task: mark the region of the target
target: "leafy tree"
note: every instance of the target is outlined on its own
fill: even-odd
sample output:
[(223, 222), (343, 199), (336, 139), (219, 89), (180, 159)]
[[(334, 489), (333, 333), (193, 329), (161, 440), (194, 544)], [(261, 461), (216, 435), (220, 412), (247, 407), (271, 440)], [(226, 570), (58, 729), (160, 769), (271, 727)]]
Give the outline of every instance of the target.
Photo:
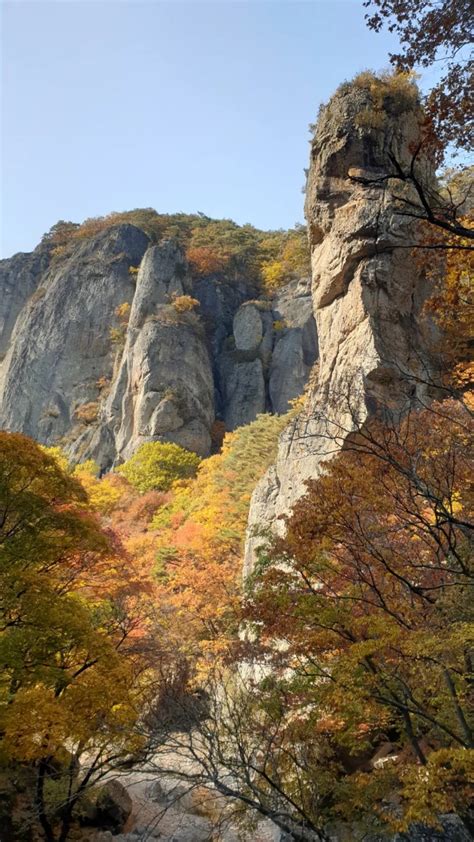
[[(472, 701), (472, 590), (473, 578), (472, 421), (468, 403), (451, 400), (412, 412), (398, 424), (376, 420), (353, 436), (340, 456), (327, 465), (325, 475), (308, 483), (308, 492), (286, 520), (286, 534), (262, 551), (255, 574), (248, 584), (245, 611), (246, 633), (234, 647), (239, 669), (226, 670), (231, 655), (227, 646), (224, 667), (214, 657), (204, 685), (208, 703), (204, 719), (196, 709), (191, 737), (184, 732), (171, 736), (170, 747), (193, 760), (192, 768), (182, 776), (189, 786), (212, 786), (217, 792), (271, 819), (295, 840), (324, 840), (341, 826), (355, 839), (389, 830), (406, 831), (414, 821), (437, 825), (439, 813), (456, 812), (473, 833), (468, 807), (473, 770)], [(190, 586), (180, 574), (177, 598), (186, 597), (181, 624), (197, 607), (185, 594)], [(199, 507), (191, 493), (189, 503), (198, 521)], [(189, 531), (189, 540), (202, 541), (202, 533)], [(181, 522), (175, 513), (174, 526), (179, 534)], [(181, 558), (174, 554), (171, 569)]]
[(470, 249), (468, 241), (452, 237), (443, 237), (443, 243), (446, 247), (446, 252), (441, 256), (439, 252), (430, 262), (427, 273), (433, 283), (434, 293), (427, 303), (426, 310), (430, 312), (441, 331), (438, 343), (438, 351), (440, 362), (440, 368), (443, 373), (443, 385), (448, 388), (463, 389), (469, 388), (474, 381), (474, 366), (472, 360), (472, 320), (474, 305), (472, 280), (474, 273), (474, 252)]
[[(309, 276), (311, 272), (308, 241), (305, 226), (299, 226), (283, 235), (282, 233), (267, 238), (261, 242), (260, 247), (264, 256), (261, 272), (264, 289), (271, 293), (294, 278), (299, 277)], [(264, 258), (268, 253), (268, 259)]]
[(226, 270), (229, 260), (229, 255), (208, 246), (190, 246), (187, 251), (187, 256), (190, 266), (192, 272), (199, 276), (212, 275)]
[[(467, 404), (449, 401), (412, 413), (399, 425), (372, 424), (358, 431), (341, 455), (328, 464), (325, 476), (308, 483), (308, 494), (293, 507), (285, 537), (275, 541), (271, 550), (263, 553), (249, 593), (248, 616), (260, 644), (248, 646), (260, 662), (273, 663), (274, 677), (262, 687), (261, 703), (265, 712), (286, 710), (284, 717), (278, 712), (280, 743), (286, 746), (286, 772), (278, 760), (277, 769), (288, 806), (296, 802), (298, 810), (309, 809), (303, 793), (313, 786), (322, 796), (316, 809), (329, 820), (373, 822), (374, 808), (380, 820), (404, 831), (412, 821), (435, 822), (440, 810), (458, 812), (472, 831), (468, 811), (473, 739), (470, 699), (471, 663), (469, 653), (472, 637), (473, 534), (472, 467), (472, 423)], [(395, 796), (404, 808), (402, 818), (389, 807)], [(377, 751), (385, 749), (393, 759), (377, 764)], [(314, 753), (299, 755), (308, 740)], [(317, 828), (317, 812), (311, 818)]]
[(73, 469), (73, 476), (78, 479), (87, 494), (87, 506), (97, 512), (104, 516), (110, 514), (122, 498), (124, 491), (123, 486), (125, 483), (120, 478), (113, 474), (108, 474), (99, 479), (99, 467), (92, 459), (78, 465)]
[(426, 102), (427, 113), (433, 122), (435, 136), (442, 145), (453, 144), (462, 149), (472, 147), (473, 139), (472, 74), (473, 67), (467, 49), (473, 40), (473, 29), (474, 13), (470, 0), (365, 0), (363, 5), (370, 10), (366, 17), (369, 27), (378, 32), (385, 26), (399, 37), (402, 51), (389, 56), (392, 63), (398, 71), (410, 71), (418, 67), (429, 68), (440, 62), (444, 64), (445, 72), (429, 93)]
[[(144, 576), (135, 577), (130, 569), (130, 562), (116, 537), (100, 528), (96, 518), (87, 509), (87, 494), (76, 478), (65, 472), (53, 455), (22, 435), (2, 432), (0, 438), (0, 654), (2, 669), (0, 684), (0, 763), (19, 763), (34, 770), (36, 781), (31, 814), (37, 819), (47, 842), (64, 842), (69, 837), (75, 809), (88, 789), (132, 753), (144, 748), (144, 740), (137, 727), (139, 711), (154, 691), (148, 636), (148, 597), (151, 587)], [(60, 800), (47, 801), (48, 786), (58, 777), (62, 780)]]
[(201, 459), (195, 454), (173, 443), (165, 442), (149, 442), (142, 445), (132, 457), (117, 469), (118, 473), (122, 474), (138, 491), (143, 492), (154, 490), (167, 491), (178, 480), (194, 476)]

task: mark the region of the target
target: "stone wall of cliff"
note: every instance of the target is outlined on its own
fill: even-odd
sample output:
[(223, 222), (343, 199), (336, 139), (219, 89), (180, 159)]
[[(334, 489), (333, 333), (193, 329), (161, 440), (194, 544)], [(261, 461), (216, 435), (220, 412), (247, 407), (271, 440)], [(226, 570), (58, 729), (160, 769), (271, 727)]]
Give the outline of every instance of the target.
[[(296, 278), (273, 298), (255, 299), (255, 281), (215, 275), (193, 277), (179, 243), (168, 238), (154, 245), (140, 227), (121, 223), (77, 243), (67, 256), (58, 259), (45, 242), (31, 254), (21, 254), (0, 262), (0, 428), (26, 433), (43, 443), (62, 445), (74, 461), (94, 458), (103, 470), (129, 457), (144, 441), (171, 440), (206, 457), (211, 451), (214, 420), (220, 419), (228, 431), (253, 420), (259, 412), (285, 412), (291, 400), (302, 392), (317, 354), (316, 328), (312, 313), (309, 279)], [(181, 312), (172, 302), (176, 296), (196, 298), (195, 310)]]

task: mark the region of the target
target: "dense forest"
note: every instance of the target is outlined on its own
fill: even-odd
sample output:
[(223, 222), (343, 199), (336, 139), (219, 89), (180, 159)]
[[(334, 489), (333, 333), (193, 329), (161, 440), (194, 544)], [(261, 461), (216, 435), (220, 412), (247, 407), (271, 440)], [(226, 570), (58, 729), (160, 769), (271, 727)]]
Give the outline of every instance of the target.
[[(121, 834), (131, 811), (123, 783), (132, 768), (161, 780), (173, 774), (184, 792), (200, 795), (216, 841), (231, 826), (247, 840), (257, 839), (258, 821), (267, 820), (288, 840), (465, 840), (474, 838), (473, 665), (473, 446), (472, 277), (473, 271), (472, 170), (465, 162), (472, 143), (471, 67), (462, 50), (472, 38), (472, 10), (469, 1), (367, 0), (367, 22), (376, 31), (390, 25), (402, 44), (389, 73), (365, 72), (341, 86), (314, 126), (306, 200), (307, 227), (268, 232), (199, 214), (165, 214), (144, 208), (75, 223), (60, 221), (42, 239), (53, 266), (65, 266), (79, 244), (124, 223), (142, 230), (153, 244), (176, 240), (194, 278), (216, 277), (226, 285), (248, 280), (261, 307), (297, 278), (313, 275), (313, 297), (321, 349), (304, 392), (284, 414), (265, 413), (229, 432), (219, 417), (212, 425), (212, 455), (204, 458), (171, 440), (147, 441), (106, 472), (92, 459), (76, 461), (58, 445), (49, 447), (17, 431), (0, 430), (0, 836), (1, 842), (95, 840), (100, 829)], [(261, 514), (282, 492), (285, 464), (295, 482), (304, 460), (318, 465), (302, 474), (302, 491), (271, 519)], [(375, 365), (355, 358), (378, 341), (388, 322), (396, 354), (406, 341), (406, 357), (385, 358), (386, 342)], [(445, 70), (441, 82), (422, 98), (412, 71), (433, 65), (442, 55)], [(199, 302), (190, 294), (177, 294), (168, 302), (184, 322), (191, 311), (199, 321)], [(120, 358), (130, 313), (127, 302), (119, 308), (112, 338)], [(362, 296), (349, 300), (348, 313), (367, 307), (356, 326), (339, 314), (361, 277)], [(335, 137), (347, 140), (343, 162), (340, 148), (323, 158)], [(346, 248), (352, 279), (345, 287), (342, 257)], [(389, 307), (411, 298), (397, 322)], [(384, 213), (395, 230), (396, 247), (382, 225)], [(370, 209), (379, 201), (375, 234), (370, 227)], [(253, 555), (242, 577), (243, 558), (251, 544)], [(339, 330), (341, 335), (331, 366), (330, 347)], [(274, 334), (287, 327), (273, 322)]]

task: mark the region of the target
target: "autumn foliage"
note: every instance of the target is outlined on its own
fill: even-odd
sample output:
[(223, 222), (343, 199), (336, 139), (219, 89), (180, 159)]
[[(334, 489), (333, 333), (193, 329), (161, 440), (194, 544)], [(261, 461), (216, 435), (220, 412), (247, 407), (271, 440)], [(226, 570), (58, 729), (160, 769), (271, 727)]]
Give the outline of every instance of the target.
[(317, 757), (305, 767), (306, 780), (326, 795), (326, 819), (365, 820), (374, 810), (380, 821), (402, 830), (414, 821), (433, 822), (440, 811), (465, 814), (469, 798), (473, 756), (471, 666), (469, 647), (472, 643), (473, 529), (472, 463), (473, 425), (467, 405), (452, 400), (412, 413), (397, 427), (374, 422), (359, 434), (345, 452), (329, 464), (325, 476), (308, 483), (308, 494), (295, 505), (284, 536), (262, 553), (248, 600), (247, 616), (264, 654), (274, 662), (274, 692), (287, 706), (285, 737), (293, 743), (315, 740)]
[(158, 510), (152, 522), (156, 537), (158, 568), (161, 578), (164, 597), (174, 609), (168, 625), (169, 633), (174, 636), (176, 649), (197, 660), (201, 671), (212, 665), (216, 654), (225, 652), (238, 629), (243, 542), (251, 496), (254, 486), (274, 457), (279, 433), (288, 421), (288, 416), (261, 415), (251, 424), (225, 436), (222, 451), (201, 462), (196, 479), (175, 485), (170, 501)]
[[(0, 432), (0, 653), (2, 665), (0, 684), (0, 763), (30, 764), (36, 773), (35, 813), (47, 842), (67, 839), (75, 808), (93, 781), (98, 781), (108, 767), (144, 746), (142, 737), (136, 729), (137, 714), (153, 687), (149, 646), (151, 579), (142, 573), (134, 576), (132, 560), (116, 534), (100, 525), (89, 506), (86, 489), (55, 457), (24, 436)], [(62, 766), (62, 781), (69, 795), (58, 813), (51, 792), (51, 770), (57, 762)], [(86, 773), (78, 773), (80, 761), (87, 754)]]
[(117, 469), (118, 473), (122, 474), (134, 488), (141, 492), (153, 490), (167, 491), (177, 480), (194, 476), (198, 467), (200, 460), (196, 454), (174, 443), (153, 441), (142, 445), (133, 456)]
[[(105, 216), (87, 219), (82, 224), (60, 221), (44, 236), (43, 243), (50, 247), (54, 260), (64, 260), (71, 254), (76, 245), (117, 225), (132, 224), (144, 231), (154, 243), (170, 238), (176, 239), (185, 251), (191, 272), (196, 278), (215, 275), (228, 282), (233, 282), (239, 278), (253, 284), (256, 290), (271, 293), (297, 275), (306, 276), (309, 271), (309, 249), (304, 226), (300, 225), (291, 230), (262, 231), (249, 224), (240, 226), (229, 219), (216, 220), (201, 214), (160, 214), (150, 207), (121, 213), (114, 212)], [(120, 340), (120, 327), (112, 329), (114, 342)], [(130, 266), (129, 271), (133, 277), (138, 273), (138, 267)], [(116, 312), (122, 328), (125, 320)]]

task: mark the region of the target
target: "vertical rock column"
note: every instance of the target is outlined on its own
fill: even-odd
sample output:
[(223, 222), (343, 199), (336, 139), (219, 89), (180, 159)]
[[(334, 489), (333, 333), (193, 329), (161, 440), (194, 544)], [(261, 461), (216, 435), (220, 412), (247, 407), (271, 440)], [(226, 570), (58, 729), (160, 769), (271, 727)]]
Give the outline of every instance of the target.
[[(341, 449), (345, 437), (379, 407), (401, 412), (424, 391), (428, 364), (420, 323), (421, 310), (427, 294), (427, 285), (409, 247), (414, 235), (413, 220), (400, 215), (391, 180), (387, 178), (391, 154), (403, 166), (408, 166), (420, 137), (421, 113), (415, 89), (386, 97), (371, 126), (371, 116), (377, 109), (372, 89), (355, 83), (343, 85), (321, 112), (312, 143), (305, 208), (311, 246), (313, 308), (317, 326), (320, 355), (318, 376), (304, 412), (288, 427), (281, 437), (276, 465), (272, 466), (254, 491), (251, 503), (244, 573), (251, 571), (257, 546), (263, 541), (254, 535), (258, 528), (282, 529), (280, 515), (288, 513), (295, 501), (305, 493), (305, 481), (320, 475), (323, 463)], [(429, 163), (424, 159), (419, 164), (423, 178), (432, 179)]]
[(205, 335), (198, 315), (193, 312), (180, 312), (173, 306), (173, 296), (189, 295), (192, 291), (192, 283), (182, 251), (175, 241), (170, 240), (149, 248), (140, 266), (122, 357), (114, 380), (106, 409), (107, 424), (114, 438), (116, 458), (120, 461), (128, 458), (141, 444), (151, 441), (172, 441), (203, 456), (209, 455), (211, 443), (210, 431), (214, 418), (214, 388), (211, 363)]

